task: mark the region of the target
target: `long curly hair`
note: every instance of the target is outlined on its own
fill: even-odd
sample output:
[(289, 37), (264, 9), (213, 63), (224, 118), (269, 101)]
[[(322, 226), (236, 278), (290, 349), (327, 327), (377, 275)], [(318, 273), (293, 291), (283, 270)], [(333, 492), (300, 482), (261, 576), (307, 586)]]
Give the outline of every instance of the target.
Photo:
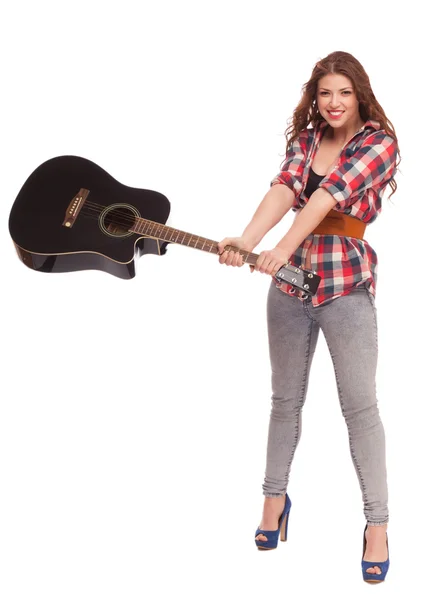
[[(351, 80), (359, 105), (359, 114), (364, 121), (371, 120), (379, 121), (381, 127), (396, 141), (399, 160), (396, 165), (402, 162), (396, 134), (393, 126), (386, 116), (384, 111), (373, 93), (368, 75), (359, 61), (349, 53), (341, 51), (335, 51), (317, 62), (313, 69), (310, 79), (302, 87), (302, 98), (295, 109), (285, 133), (287, 151), (292, 142), (310, 123), (314, 126), (325, 120), (320, 113), (317, 104), (317, 90), (319, 80), (327, 74), (342, 74)], [(389, 183), (393, 191), (389, 198), (395, 193), (397, 186), (394, 178)]]

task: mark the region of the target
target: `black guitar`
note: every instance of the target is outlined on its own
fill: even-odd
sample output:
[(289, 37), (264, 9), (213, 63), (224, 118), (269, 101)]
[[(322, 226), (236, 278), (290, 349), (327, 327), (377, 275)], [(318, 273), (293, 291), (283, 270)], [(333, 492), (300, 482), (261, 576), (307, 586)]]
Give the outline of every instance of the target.
[[(73, 156), (60, 156), (44, 162), (28, 178), (21, 189), (12, 207), (9, 220), (9, 230), (19, 257), (25, 265), (35, 270), (45, 272), (63, 272), (90, 269), (102, 270), (124, 279), (135, 277), (135, 258), (146, 253), (164, 255), (168, 243), (176, 243), (218, 255), (217, 242), (203, 237), (187, 233), (165, 225), (170, 212), (170, 201), (162, 194), (155, 191), (134, 188), (123, 185), (94, 163), (84, 158)], [(280, 281), (287, 281), (306, 295), (315, 295), (321, 278), (311, 271), (286, 265), (277, 271), (276, 278)], [(259, 255), (227, 245), (226, 250), (239, 250), (245, 263), (255, 265)]]

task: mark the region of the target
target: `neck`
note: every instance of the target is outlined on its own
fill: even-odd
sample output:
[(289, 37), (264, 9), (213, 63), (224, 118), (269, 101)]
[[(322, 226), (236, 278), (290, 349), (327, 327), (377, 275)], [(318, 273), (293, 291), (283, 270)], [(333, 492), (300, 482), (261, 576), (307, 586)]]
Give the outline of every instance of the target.
[(364, 124), (364, 121), (360, 120), (353, 124), (347, 124), (346, 126), (336, 129), (330, 126), (329, 127), (328, 132), (329, 138), (333, 140), (337, 144), (341, 145), (345, 145)]

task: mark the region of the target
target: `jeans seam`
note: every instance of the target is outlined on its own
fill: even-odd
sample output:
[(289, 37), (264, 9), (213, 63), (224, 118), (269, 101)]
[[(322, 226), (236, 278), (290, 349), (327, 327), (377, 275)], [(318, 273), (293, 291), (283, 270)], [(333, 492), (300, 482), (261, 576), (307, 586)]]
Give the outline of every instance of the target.
[(287, 469), (285, 475), (285, 480), (287, 480), (289, 475), (290, 467), (292, 463), (295, 451), (298, 444), (299, 428), (301, 415), (300, 414), (303, 408), (305, 400), (305, 393), (306, 383), (308, 368), (310, 360), (310, 355), (312, 335), (312, 329), (314, 323), (310, 322), (308, 332), (308, 337), (306, 347), (307, 347), (306, 354), (306, 358), (303, 375), (301, 393), (300, 391), (299, 412), (297, 420), (296, 418), (296, 423), (294, 441), (292, 447), (291, 456), (288, 462)]
[[(350, 452), (355, 465), (359, 480), (362, 491), (363, 499), (365, 506), (368, 501), (365, 485), (359, 464), (355, 456), (353, 449), (351, 434), (348, 427), (348, 433)], [(340, 387), (340, 383), (338, 377), (336, 365), (332, 351), (324, 330), (322, 329), (325, 339), (327, 343), (333, 364), (334, 368), (339, 400), (340, 405), (343, 416), (345, 419), (345, 413), (342, 400), (342, 392)]]
[(317, 322), (319, 322), (310, 314), (308, 305), (305, 300), (303, 303), (306, 312), (308, 316), (312, 321)]
[(371, 304), (375, 327), (376, 344), (377, 352), (378, 350), (378, 326), (377, 315), (377, 311), (374, 300), (371, 293), (366, 289), (366, 292), (368, 296), (370, 304)]

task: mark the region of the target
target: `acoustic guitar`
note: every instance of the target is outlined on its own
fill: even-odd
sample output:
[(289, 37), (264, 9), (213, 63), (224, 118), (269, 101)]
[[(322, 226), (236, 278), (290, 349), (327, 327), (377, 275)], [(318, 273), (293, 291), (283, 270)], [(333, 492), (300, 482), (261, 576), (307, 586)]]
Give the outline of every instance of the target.
[[(155, 191), (124, 186), (96, 164), (84, 158), (76, 156), (59, 156), (44, 162), (26, 180), (13, 204), (9, 219), (9, 231), (20, 259), (29, 268), (43, 272), (65, 272), (89, 269), (98, 269), (124, 279), (135, 277), (135, 262), (138, 257), (145, 254), (165, 255), (168, 243), (179, 244), (218, 255), (217, 242), (198, 235), (188, 233), (165, 225), (170, 213), (170, 202), (164, 195)], [(321, 278), (312, 271), (287, 264), (280, 269), (275, 276), (278, 281), (286, 281), (306, 295), (315, 295)], [(259, 255), (227, 245), (226, 250), (240, 251), (245, 264), (255, 265)]]

